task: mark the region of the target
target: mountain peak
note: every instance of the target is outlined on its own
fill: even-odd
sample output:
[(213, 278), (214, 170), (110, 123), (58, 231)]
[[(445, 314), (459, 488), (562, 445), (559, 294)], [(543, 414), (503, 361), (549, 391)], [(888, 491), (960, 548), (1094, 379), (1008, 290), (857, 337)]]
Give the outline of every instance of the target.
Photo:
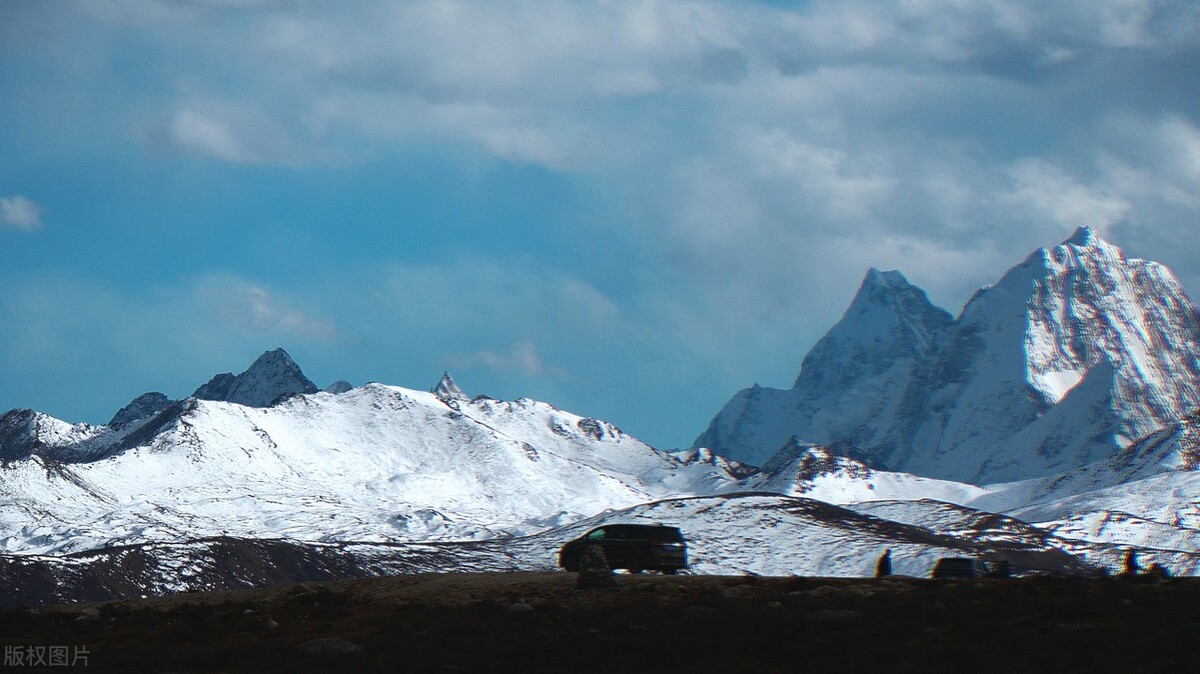
[(1061, 245), (1072, 245), (1082, 247), (1094, 246), (1104, 241), (1095, 230), (1089, 226), (1084, 225), (1077, 228)]
[(278, 348), (264, 353), (256, 359), (246, 371), (235, 376), (230, 373), (218, 374), (192, 394), (197, 399), (231, 402), (252, 407), (268, 407), (282, 399), (296, 395), (316, 393), (318, 389), (303, 373), (301, 369), (284, 349)]
[(430, 391), (446, 403), (452, 400), (468, 400), (469, 398), (459, 386), (452, 376), (448, 372), (444, 372), (438, 384)]
[(912, 287), (903, 274), (897, 270), (882, 271), (874, 267), (870, 267), (863, 278), (862, 287), (873, 286), (900, 289)]
[(161, 411), (174, 402), (161, 392), (149, 392), (139, 396), (117, 412), (109, 422), (108, 426), (117, 426), (148, 417)]

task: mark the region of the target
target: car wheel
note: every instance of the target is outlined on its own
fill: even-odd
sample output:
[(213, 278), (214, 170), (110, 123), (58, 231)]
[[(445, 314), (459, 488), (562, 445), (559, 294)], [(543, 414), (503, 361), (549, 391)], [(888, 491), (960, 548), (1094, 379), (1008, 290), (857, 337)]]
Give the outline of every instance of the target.
[(632, 574), (638, 574), (642, 573), (646, 566), (645, 561), (638, 557), (633, 557), (628, 563), (628, 571)]
[(678, 575), (679, 569), (674, 567), (662, 568), (662, 572), (667, 575)]

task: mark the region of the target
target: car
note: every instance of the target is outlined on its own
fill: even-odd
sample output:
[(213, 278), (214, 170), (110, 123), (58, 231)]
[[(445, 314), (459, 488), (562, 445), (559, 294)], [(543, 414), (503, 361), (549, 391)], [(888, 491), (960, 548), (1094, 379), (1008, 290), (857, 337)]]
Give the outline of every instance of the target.
[(938, 559), (931, 572), (931, 578), (936, 579), (967, 578), (982, 578), (991, 575), (990, 571), (986, 563), (981, 559), (962, 557), (948, 557)]
[(584, 553), (590, 546), (598, 545), (603, 549), (610, 568), (627, 570), (631, 573), (654, 570), (673, 575), (688, 566), (686, 541), (680, 529), (671, 526), (638, 524), (610, 524), (592, 529), (582, 536), (563, 545), (559, 553), (559, 566), (568, 571), (579, 571), (580, 563)]

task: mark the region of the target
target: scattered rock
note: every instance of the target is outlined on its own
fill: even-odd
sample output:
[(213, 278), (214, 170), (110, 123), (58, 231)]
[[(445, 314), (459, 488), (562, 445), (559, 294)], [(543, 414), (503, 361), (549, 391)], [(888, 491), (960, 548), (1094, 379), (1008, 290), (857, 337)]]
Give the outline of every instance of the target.
[(522, 602), (516, 602), (508, 606), (508, 612), (514, 614), (532, 613), (535, 609), (529, 604)]
[(359, 652), (363, 650), (361, 646), (352, 642), (336, 637), (327, 637), (310, 640), (304, 643), (299, 646), (300, 649), (306, 652), (314, 654), (346, 654)]
[(782, 602), (778, 601), (771, 601), (766, 603), (766, 607), (770, 609), (781, 609), (785, 606)]
[(77, 622), (81, 622), (98, 620), (100, 617), (100, 612), (97, 608), (89, 607), (82, 610), (76, 619)]
[(828, 585), (821, 585), (809, 591), (808, 594), (813, 597), (820, 598), (830, 597), (838, 594), (841, 592), (841, 588)]

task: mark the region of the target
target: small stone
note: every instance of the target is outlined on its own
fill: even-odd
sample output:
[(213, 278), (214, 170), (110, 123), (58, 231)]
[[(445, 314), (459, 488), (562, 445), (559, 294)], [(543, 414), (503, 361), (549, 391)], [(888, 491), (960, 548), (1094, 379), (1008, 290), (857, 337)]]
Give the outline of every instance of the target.
[(76, 620), (78, 622), (98, 620), (100, 616), (100, 611), (93, 607), (89, 607), (82, 610)]
[(779, 601), (771, 601), (766, 604), (766, 608), (773, 609), (782, 609), (785, 605)]
[(530, 613), (535, 609), (530, 605), (523, 602), (517, 602), (510, 605), (508, 608), (508, 613)]
[(686, 606), (684, 612), (684, 617), (690, 620), (709, 620), (714, 619), (720, 614), (717, 609), (711, 607), (698, 605)]
[(316, 654), (346, 654), (359, 652), (363, 650), (361, 646), (352, 642), (337, 637), (316, 638), (302, 644), (298, 647), (305, 652)]

